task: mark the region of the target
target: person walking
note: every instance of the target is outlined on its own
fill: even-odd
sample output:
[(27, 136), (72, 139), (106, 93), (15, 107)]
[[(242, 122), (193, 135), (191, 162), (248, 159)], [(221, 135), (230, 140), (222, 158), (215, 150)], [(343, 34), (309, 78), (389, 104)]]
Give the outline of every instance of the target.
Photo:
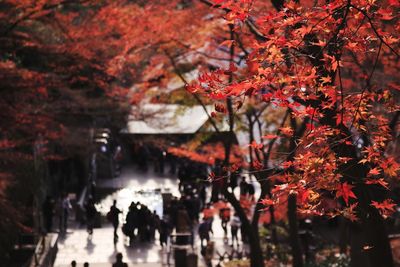
[(211, 205), (211, 203), (207, 203), (205, 208), (204, 208), (202, 212), (203, 214), (203, 219), (208, 222), (210, 231), (213, 235), (214, 233), (212, 227), (213, 222), (214, 218), (214, 210)]
[(66, 233), (67, 231), (68, 222), (69, 212), (72, 208), (69, 197), (67, 193), (65, 193), (63, 199), (62, 197), (61, 205), (61, 209), (60, 228), (60, 232)]
[(235, 239), (236, 241), (237, 246), (239, 246), (238, 231), (241, 226), (241, 222), (239, 217), (238, 217), (236, 213), (235, 213), (230, 222), (231, 230), (232, 243), (231, 247), (234, 247), (234, 243)]
[(134, 240), (135, 234), (135, 229), (136, 229), (138, 224), (137, 221), (139, 217), (138, 216), (138, 211), (137, 206), (135, 202), (132, 202), (129, 207), (129, 210), (126, 217), (126, 226), (125, 224), (126, 233), (123, 234), (125, 234), (129, 237), (130, 245), (132, 245)]
[[(210, 233), (209, 223), (205, 220), (204, 220), (199, 224), (198, 231), (198, 232), (201, 244), (201, 249), (203, 249), (205, 248), (207, 244), (210, 239), (209, 231)], [(203, 241), (205, 241), (205, 244), (203, 244)]]
[(53, 219), (54, 213), (54, 203), (53, 199), (49, 196), (47, 196), (43, 204), (42, 209), (44, 220), (46, 233), (50, 233), (52, 230)]
[(91, 235), (93, 234), (93, 230), (95, 221), (95, 216), (96, 218), (97, 211), (94, 204), (94, 200), (91, 198), (89, 198), (85, 208), (86, 210), (87, 228), (88, 234)]
[(117, 201), (115, 200), (114, 199), (113, 204), (110, 208), (110, 210), (107, 215), (108, 220), (112, 223), (114, 230), (114, 243), (117, 239), (118, 241), (118, 236), (117, 232), (119, 224), (119, 215), (121, 212), (121, 210), (116, 207), (116, 205)]
[(226, 239), (227, 235), (227, 227), (229, 220), (230, 222), (230, 217), (231, 211), (227, 201), (225, 200), (224, 200), (221, 205), (219, 212), (219, 216), (221, 220), (221, 226), (224, 232), (224, 236)]
[(166, 219), (165, 217), (160, 220), (159, 227), (160, 243), (160, 244), (163, 248), (164, 245), (167, 246), (169, 237), (171, 232), (171, 228), (172, 228), (167, 218)]
[(112, 264), (112, 267), (128, 267), (127, 263), (124, 263), (122, 260), (123, 257), (122, 253), (117, 253), (116, 256), (116, 262)]

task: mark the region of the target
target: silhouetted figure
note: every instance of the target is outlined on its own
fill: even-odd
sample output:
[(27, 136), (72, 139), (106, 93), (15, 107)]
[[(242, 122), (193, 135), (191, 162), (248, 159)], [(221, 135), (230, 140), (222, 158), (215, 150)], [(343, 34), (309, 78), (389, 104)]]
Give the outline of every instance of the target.
[(159, 228), (160, 240), (160, 244), (163, 248), (163, 246), (168, 244), (169, 236), (170, 238), (171, 228), (172, 228), (170, 224), (166, 218), (164, 218), (160, 220)]
[(129, 210), (126, 217), (126, 234), (130, 239), (130, 243), (132, 243), (135, 236), (135, 229), (137, 228), (138, 222), (137, 223), (138, 217), (138, 211), (137, 206), (135, 202), (132, 202), (129, 208)]
[[(204, 249), (210, 239), (209, 232), (210, 232), (209, 223), (205, 220), (203, 220), (199, 225), (198, 232), (201, 244), (201, 248)], [(203, 244), (204, 239), (206, 241), (204, 245)]]
[(75, 260), (74, 259), (71, 263), (71, 267), (76, 267), (77, 264)]
[(219, 212), (219, 216), (221, 220), (221, 226), (223, 229), (225, 237), (227, 236), (227, 225), (230, 220), (230, 207), (228, 206), (228, 202), (225, 200), (224, 200), (221, 207)]
[(117, 253), (116, 256), (116, 261), (117, 262), (113, 263), (112, 267), (128, 267), (127, 263), (124, 263), (122, 260), (123, 256), (122, 253)]
[(48, 233), (52, 231), (52, 227), (54, 211), (54, 203), (53, 199), (49, 196), (47, 196), (43, 204), (42, 210), (44, 219), (45, 227), (46, 232)]
[(60, 228), (60, 232), (66, 232), (67, 230), (67, 224), (68, 220), (69, 212), (72, 208), (68, 194), (65, 193), (63, 198), (61, 202), (61, 207)]
[(249, 187), (247, 181), (246, 183), (246, 178), (243, 176), (240, 183), (239, 188), (240, 186), (240, 195), (247, 195), (248, 193), (248, 191)]
[(211, 233), (213, 233), (212, 224), (213, 224), (214, 216), (214, 209), (212, 207), (210, 203), (207, 203), (205, 208), (204, 208), (202, 212), (203, 214), (203, 219), (208, 223), (209, 227)]
[(137, 226), (138, 230), (138, 234), (139, 240), (143, 242), (146, 240), (147, 230), (147, 221), (146, 223), (147, 217), (147, 208), (145, 205), (141, 204), (138, 209), (137, 218), (138, 216)]
[(110, 210), (108, 216), (109, 221), (112, 223), (114, 230), (114, 240), (117, 240), (118, 238), (117, 232), (119, 224), (119, 215), (121, 212), (116, 206), (116, 199), (115, 201), (114, 199), (113, 204), (110, 208)]
[(249, 196), (250, 201), (254, 201), (255, 199), (255, 189), (253, 184), (252, 183), (248, 183), (247, 186), (247, 192)]
[(86, 210), (87, 228), (88, 234), (91, 235), (93, 234), (93, 230), (97, 211), (95, 207), (94, 202), (92, 198), (89, 198), (85, 208)]
[(236, 213), (235, 213), (230, 222), (231, 229), (232, 245), (231, 244), (232, 248), (234, 245), (235, 239), (236, 241), (237, 246), (239, 246), (238, 233), (239, 228), (241, 228), (241, 223), (240, 219), (237, 215)]
[(229, 181), (229, 185), (231, 188), (233, 192), (236, 187), (237, 187), (238, 177), (239, 176), (238, 172), (235, 172), (231, 174)]
[(85, 267), (89, 267), (89, 263), (87, 262), (85, 262), (83, 266)]

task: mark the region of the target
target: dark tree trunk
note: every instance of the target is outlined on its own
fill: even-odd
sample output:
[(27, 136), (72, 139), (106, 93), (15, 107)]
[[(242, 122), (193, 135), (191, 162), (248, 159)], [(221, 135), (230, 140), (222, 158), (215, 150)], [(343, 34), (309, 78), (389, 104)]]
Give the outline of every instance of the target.
[(349, 241), (349, 235), (348, 224), (347, 220), (343, 217), (340, 217), (339, 220), (339, 243), (340, 253), (345, 254), (347, 254), (347, 248)]
[(252, 226), (239, 202), (233, 194), (227, 190), (225, 186), (224, 195), (234, 208), (237, 213), (246, 232), (248, 234), (250, 250), (250, 267), (264, 267), (264, 264), (262, 252), (260, 244), (259, 235), (258, 231)]
[(351, 266), (356, 267), (360, 266), (367, 267), (394, 267), (390, 244), (383, 218), (381, 216), (378, 211), (371, 207), (367, 207), (365, 215), (360, 220), (360, 222), (355, 222), (350, 225), (351, 234), (351, 239), (350, 243), (351, 247)]
[(304, 267), (299, 237), (298, 232), (297, 209), (297, 195), (295, 194), (289, 194), (288, 199), (288, 209), (289, 231), (289, 236), (293, 259), (293, 267)]
[(364, 230), (367, 234), (367, 242), (371, 245), (371, 249), (367, 250), (370, 261), (372, 267), (385, 266), (389, 267), (394, 266), (393, 261), (390, 243), (386, 229), (383, 219), (376, 209), (369, 207), (368, 213), (370, 216), (363, 221)]
[[(351, 243), (351, 256), (352, 266), (384, 267), (393, 267), (393, 261), (391, 249), (383, 218), (376, 209), (370, 206), (371, 199), (378, 199), (384, 197), (384, 192), (377, 190), (372, 191), (370, 185), (369, 187), (360, 182), (364, 180), (369, 170), (368, 166), (359, 163), (356, 146), (344, 144), (341, 140), (346, 140), (351, 134), (349, 129), (342, 124), (337, 127), (340, 129), (341, 133), (329, 139), (330, 145), (337, 157), (348, 157), (353, 159), (338, 166), (338, 170), (343, 176), (342, 181), (354, 184), (354, 192), (357, 197), (357, 215), (360, 221), (352, 223), (351, 229), (355, 231), (351, 233), (352, 238)], [(334, 120), (335, 113), (331, 110), (326, 110), (321, 123), (332, 127), (336, 127)], [(369, 266), (364, 263), (369, 261)], [(368, 249), (364, 249), (367, 245)]]

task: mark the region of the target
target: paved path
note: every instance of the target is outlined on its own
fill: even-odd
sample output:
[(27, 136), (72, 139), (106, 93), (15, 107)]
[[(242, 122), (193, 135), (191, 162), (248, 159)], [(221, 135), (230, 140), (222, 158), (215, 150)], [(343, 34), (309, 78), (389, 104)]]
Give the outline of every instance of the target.
[[(79, 226), (78, 223), (70, 222), (71, 227), (65, 236), (61, 236), (58, 243), (59, 251), (56, 258), (55, 267), (69, 267), (72, 260), (78, 261), (78, 266), (82, 266), (84, 262), (89, 262), (91, 266), (110, 266), (114, 260), (117, 252), (121, 252), (125, 260), (132, 266), (144, 266), (149, 267), (156, 266), (160, 266), (163, 261), (163, 256), (166, 257), (166, 251), (161, 249), (158, 244), (136, 244), (132, 247), (128, 247), (128, 241), (123, 235), (121, 231), (119, 232), (120, 239), (114, 246), (113, 241), (113, 231), (111, 225), (105, 222), (101, 228), (95, 228), (93, 236), (90, 240), (84, 226)], [(162, 203), (161, 192), (169, 192), (178, 195), (178, 182), (176, 178), (168, 176), (162, 176), (155, 174), (150, 171), (145, 173), (140, 172), (131, 167), (124, 169), (118, 178), (102, 180), (98, 181), (98, 188), (114, 189), (113, 193), (105, 197), (100, 203), (96, 205), (98, 210), (104, 215), (108, 212), (113, 200), (117, 199), (117, 205), (123, 212), (121, 219), (125, 216), (129, 206), (132, 201), (139, 201), (147, 206), (152, 210), (156, 210), (158, 214), (162, 215)]]
[(115, 259), (116, 252), (121, 252), (123, 255), (126, 262), (130, 263), (130, 266), (136, 266), (136, 264), (151, 263), (155, 266), (161, 266), (163, 252), (158, 245), (153, 244), (147, 245), (137, 245), (131, 248), (128, 246), (126, 241), (121, 232), (120, 235), (120, 239), (114, 246), (113, 241), (113, 231), (110, 225), (99, 229), (94, 229), (94, 233), (92, 238), (87, 238), (87, 234), (85, 229), (74, 229), (73, 232), (67, 234), (66, 238), (61, 238), (59, 242), (59, 252), (56, 259), (55, 266), (58, 267), (67, 267), (73, 259), (78, 262), (78, 266), (82, 266), (84, 262), (89, 262), (91, 266), (110, 266)]
[[(127, 238), (119, 231), (120, 238), (114, 246), (113, 241), (113, 231), (111, 225), (107, 223), (103, 224), (102, 228), (94, 229), (93, 237), (89, 239), (85, 227), (72, 222), (71, 227), (65, 237), (60, 237), (58, 245), (59, 248), (54, 267), (69, 267), (72, 260), (78, 261), (78, 267), (83, 266), (83, 262), (89, 262), (91, 267), (100, 267), (111, 266), (111, 262), (115, 260), (116, 253), (121, 252), (125, 261), (131, 266), (141, 266), (146, 267), (161, 266), (167, 262), (167, 249), (162, 249), (158, 242), (158, 236), (156, 235), (157, 242), (149, 244), (137, 243), (132, 247), (129, 247)], [(151, 172), (143, 173), (137, 171), (133, 168), (125, 168), (122, 172), (120, 178), (99, 181), (98, 188), (110, 188), (115, 189), (113, 193), (105, 197), (97, 206), (98, 210), (104, 215), (108, 212), (113, 200), (117, 199), (117, 206), (126, 214), (128, 207), (132, 201), (139, 201), (147, 206), (152, 210), (156, 210), (160, 216), (162, 212), (162, 203), (161, 192), (170, 192), (179, 197), (178, 182), (176, 178), (166, 176), (162, 177)], [(222, 253), (225, 251), (230, 252), (231, 248), (223, 242), (223, 234), (218, 216), (216, 215), (213, 226), (214, 232), (213, 241), (215, 241), (217, 250)], [(201, 256), (199, 252), (199, 240), (196, 238), (195, 243), (196, 250), (199, 256), (199, 266), (203, 266)]]

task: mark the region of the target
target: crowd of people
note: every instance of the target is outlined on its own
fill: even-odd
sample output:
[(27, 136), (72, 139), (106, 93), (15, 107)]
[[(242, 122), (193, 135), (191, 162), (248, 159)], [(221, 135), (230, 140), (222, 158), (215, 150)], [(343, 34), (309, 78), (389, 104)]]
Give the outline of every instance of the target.
[[(120, 227), (125, 237), (129, 240), (129, 245), (133, 247), (139, 244), (155, 242), (158, 231), (159, 245), (164, 248), (171, 244), (187, 245), (194, 248), (196, 236), (200, 242), (201, 253), (207, 261), (211, 261), (214, 244), (214, 227), (220, 227), (223, 233), (223, 243), (232, 247), (232, 251), (239, 250), (240, 245), (248, 243), (248, 237), (240, 219), (223, 195), (221, 189), (223, 185), (219, 179), (209, 182), (205, 179), (206, 174), (211, 171), (217, 174), (222, 171), (217, 164), (212, 170), (204, 164), (198, 164), (192, 165), (185, 161), (177, 162), (178, 170), (180, 198), (174, 197), (164, 202), (163, 213), (161, 217), (155, 212), (149, 209), (145, 204), (133, 201), (123, 219), (123, 213), (118, 207), (115, 199), (105, 218), (113, 225), (114, 244), (119, 240), (118, 232)], [(232, 175), (228, 185), (233, 192), (237, 187), (240, 192), (240, 204), (250, 220), (255, 203), (255, 187), (243, 177)], [(98, 213), (93, 199), (89, 197), (84, 206), (86, 214), (87, 229), (89, 236), (93, 235), (93, 230)], [(67, 229), (67, 219), (71, 204), (67, 195), (59, 202), (60, 211), (60, 229)], [(54, 202), (48, 198), (43, 206), (45, 216), (49, 218), (46, 222), (46, 228), (52, 229), (50, 217), (54, 215), (49, 211), (54, 210)], [(138, 149), (139, 154), (146, 154), (142, 145)], [(164, 172), (163, 164), (157, 167), (159, 171)], [(215, 218), (219, 218), (220, 225), (215, 225)], [(122, 255), (117, 257), (117, 261), (121, 263)], [(144, 155), (141, 160), (147, 161)], [(200, 180), (198, 176), (202, 176)]]
[[(122, 232), (129, 238), (131, 245), (135, 239), (136, 239), (142, 242), (150, 242), (155, 240), (155, 234), (157, 229), (161, 232), (160, 228), (162, 224), (161, 221), (162, 221), (155, 211), (152, 212), (147, 206), (139, 202), (132, 202), (129, 208), (128, 212), (126, 216), (125, 222), (122, 226)], [(163, 228), (165, 227), (163, 223)]]
[[(193, 249), (196, 234), (200, 240), (201, 254), (205, 257), (212, 252), (209, 251), (214, 244), (213, 240), (215, 223), (215, 218), (218, 217), (220, 222), (220, 226), (224, 234), (224, 243), (232, 247), (234, 250), (239, 248), (240, 244), (244, 244), (248, 242), (247, 236), (240, 219), (228, 202), (221, 194), (216, 194), (211, 185), (211, 195), (208, 202), (206, 196), (207, 184), (190, 182), (190, 180), (182, 180), (180, 189), (181, 193), (181, 198), (173, 197), (164, 204), (163, 216), (161, 217), (142, 203), (136, 202), (131, 203), (125, 217), (119, 216), (123, 213), (117, 206), (115, 199), (107, 215), (108, 221), (113, 225), (114, 231), (114, 242), (118, 241), (118, 230), (121, 223), (121, 231), (129, 240), (130, 247), (136, 244), (148, 243), (156, 241), (156, 232), (158, 232), (159, 242), (162, 248), (171, 243), (171, 235), (175, 233), (175, 240), (172, 242), (192, 246)], [(250, 219), (255, 202), (253, 185), (243, 177), (239, 185), (240, 195), (240, 204)], [(86, 205), (86, 211), (88, 230), (90, 236), (93, 232), (93, 217), (96, 212), (93, 200), (89, 199)]]

